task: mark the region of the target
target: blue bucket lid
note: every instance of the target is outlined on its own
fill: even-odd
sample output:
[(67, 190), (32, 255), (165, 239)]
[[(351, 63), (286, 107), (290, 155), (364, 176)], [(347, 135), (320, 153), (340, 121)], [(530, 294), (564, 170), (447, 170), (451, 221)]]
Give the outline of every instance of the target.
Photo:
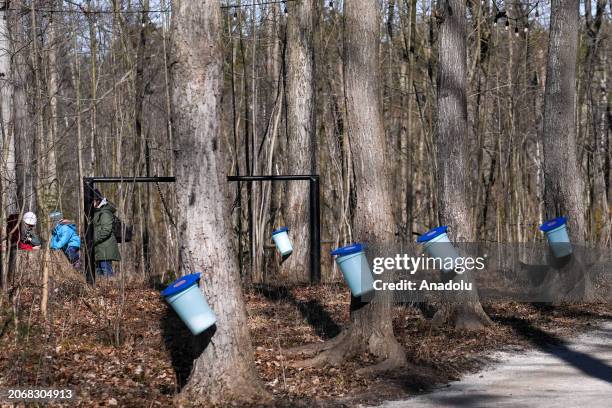
[(275, 235), (280, 233), (289, 231), (290, 230), (286, 227), (282, 227), (272, 232), (272, 235)]
[(567, 219), (564, 217), (558, 217), (553, 219), (552, 219), (545, 222), (539, 227), (542, 232), (547, 232), (566, 224)]
[(196, 273), (184, 276), (178, 279), (171, 284), (165, 289), (161, 293), (164, 297), (168, 297), (176, 294), (182, 291), (187, 289), (197, 282), (200, 278), (200, 273), (196, 271)]
[(417, 238), (417, 242), (420, 243), (427, 242), (447, 232), (448, 228), (448, 226), (441, 226), (434, 228), (429, 231), (426, 233), (421, 235)]
[(363, 251), (366, 247), (366, 245), (361, 243), (354, 243), (349, 245), (335, 249), (331, 251), (331, 255), (340, 256), (344, 256), (354, 254)]

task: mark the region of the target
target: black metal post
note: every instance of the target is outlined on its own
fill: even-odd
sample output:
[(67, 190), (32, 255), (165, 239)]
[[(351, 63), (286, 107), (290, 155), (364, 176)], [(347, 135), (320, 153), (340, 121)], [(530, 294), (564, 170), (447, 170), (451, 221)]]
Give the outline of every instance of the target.
[(309, 181), (309, 207), (310, 221), (309, 225), (310, 229), (310, 275), (311, 283), (319, 283), (321, 278), (321, 270), (320, 266), (321, 252), (320, 223), (320, 207), (319, 184), (319, 175), (263, 175), (259, 176), (227, 176), (228, 182), (239, 182), (243, 181), (251, 183), (257, 181)]
[(94, 243), (94, 231), (92, 222), (93, 216), (94, 186), (94, 182), (92, 178), (84, 177), (83, 180), (84, 204), (84, 225), (85, 247), (83, 263), (85, 275), (87, 282), (93, 285), (95, 284), (95, 259), (93, 241)]
[(319, 176), (311, 178), (309, 183), (310, 207), (309, 211), (310, 215), (310, 255), (311, 277), (311, 283), (320, 283), (321, 277), (320, 263), (321, 255), (320, 219), (320, 207), (319, 184)]

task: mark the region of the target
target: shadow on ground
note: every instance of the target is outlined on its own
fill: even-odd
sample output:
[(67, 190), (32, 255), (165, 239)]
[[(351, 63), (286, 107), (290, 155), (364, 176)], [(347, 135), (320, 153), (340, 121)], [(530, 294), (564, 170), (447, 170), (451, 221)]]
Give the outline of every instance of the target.
[(317, 335), (324, 339), (329, 339), (334, 337), (341, 332), (341, 327), (334, 321), (329, 313), (315, 298), (307, 301), (298, 300), (287, 287), (257, 286), (256, 290), (269, 300), (277, 302), (281, 301), (286, 302), (295, 306), (308, 323), (315, 331)]
[(161, 325), (162, 333), (166, 348), (170, 353), (172, 365), (174, 369), (177, 380), (178, 388), (177, 393), (185, 386), (192, 369), (194, 360), (198, 358), (209, 344), (213, 335), (216, 331), (216, 325), (214, 325), (199, 335), (195, 337), (180, 319), (171, 307), (166, 305), (166, 310), (161, 320)]
[(586, 310), (574, 309), (565, 307), (561, 307), (555, 306), (549, 303), (534, 302), (530, 304), (535, 307), (540, 313), (544, 314), (575, 318), (578, 317), (582, 318), (593, 319), (612, 320), (612, 314), (608, 313), (602, 313), (594, 312)]
[(556, 357), (561, 360), (566, 362), (587, 375), (607, 382), (612, 384), (612, 367), (605, 362), (598, 359), (588, 354), (569, 348), (563, 339), (553, 334), (547, 332), (536, 327), (524, 319), (513, 317), (503, 317), (495, 320), (504, 325), (511, 326), (515, 332), (523, 337), (540, 350)]

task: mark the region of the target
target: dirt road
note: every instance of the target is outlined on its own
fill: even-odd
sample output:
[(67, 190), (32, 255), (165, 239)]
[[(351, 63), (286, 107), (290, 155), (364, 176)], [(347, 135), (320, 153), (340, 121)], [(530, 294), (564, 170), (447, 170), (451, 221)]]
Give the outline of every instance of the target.
[(543, 346), (538, 349), (520, 354), (502, 352), (494, 356), (498, 362), (481, 372), (467, 376), (445, 388), (407, 400), (387, 402), (380, 407), (389, 408), (477, 407), (536, 407), (540, 408), (565, 407), (606, 408), (612, 407), (612, 321), (599, 324), (596, 329), (577, 338), (565, 341), (564, 344), (552, 347)]

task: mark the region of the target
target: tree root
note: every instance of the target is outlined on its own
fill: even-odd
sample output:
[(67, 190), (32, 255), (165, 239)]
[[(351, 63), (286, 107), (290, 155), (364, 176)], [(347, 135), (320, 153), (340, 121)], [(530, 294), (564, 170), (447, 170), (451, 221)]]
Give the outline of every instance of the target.
[(204, 404), (211, 404), (214, 406), (227, 406), (228, 403), (249, 404), (267, 404), (273, 400), (272, 396), (264, 389), (258, 381), (247, 381), (244, 378), (230, 387), (221, 387), (212, 391), (210, 387), (200, 386), (187, 386), (181, 390), (179, 394), (174, 397), (174, 404), (179, 407), (198, 407)]
[(470, 302), (466, 304), (447, 305), (438, 310), (435, 314), (432, 320), (432, 325), (435, 327), (440, 327), (446, 325), (452, 325), (456, 330), (479, 331), (483, 330), (488, 327), (494, 324), (483, 309), (479, 302), (475, 303)]
[(318, 344), (314, 347), (308, 349), (311, 351), (317, 349), (320, 353), (311, 358), (293, 363), (291, 367), (298, 368), (320, 368), (327, 365), (336, 366), (355, 356), (364, 352), (368, 352), (374, 355), (378, 359), (378, 363), (358, 370), (358, 374), (367, 375), (384, 371), (388, 371), (406, 366), (406, 359), (404, 350), (392, 334), (385, 336), (375, 331), (368, 333), (362, 333), (353, 326), (332, 339), (324, 343)]
[(341, 342), (346, 334), (346, 331), (342, 331), (342, 332), (333, 338), (329, 340), (323, 342), (310, 344), (299, 346), (283, 351), (284, 354), (289, 357), (293, 357), (301, 355), (312, 355), (320, 353), (324, 351), (328, 350), (333, 347), (337, 344)]

